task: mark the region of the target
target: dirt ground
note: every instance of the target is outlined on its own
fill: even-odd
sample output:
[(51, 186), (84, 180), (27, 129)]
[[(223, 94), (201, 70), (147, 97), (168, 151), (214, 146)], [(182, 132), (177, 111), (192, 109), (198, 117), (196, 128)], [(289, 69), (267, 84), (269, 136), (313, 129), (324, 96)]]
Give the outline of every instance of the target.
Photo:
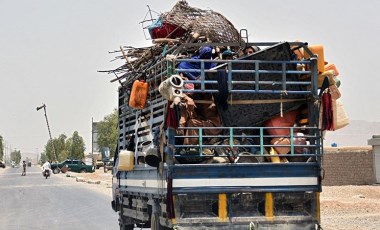
[[(361, 186), (324, 186), (321, 195), (321, 226), (323, 230), (380, 230), (380, 183), (379, 185)], [(102, 168), (93, 173), (80, 174), (74, 173), (67, 173), (73, 176), (84, 177), (86, 181), (91, 180), (92, 182), (101, 181), (99, 184), (89, 184), (89, 186), (93, 186), (94, 189), (107, 195), (112, 196), (111, 187), (112, 176), (110, 172), (104, 173)]]
[(325, 230), (355, 230), (359, 229), (364, 230), (376, 230), (380, 229), (380, 185), (373, 185), (369, 186), (324, 186), (321, 195), (321, 216), (322, 228)]

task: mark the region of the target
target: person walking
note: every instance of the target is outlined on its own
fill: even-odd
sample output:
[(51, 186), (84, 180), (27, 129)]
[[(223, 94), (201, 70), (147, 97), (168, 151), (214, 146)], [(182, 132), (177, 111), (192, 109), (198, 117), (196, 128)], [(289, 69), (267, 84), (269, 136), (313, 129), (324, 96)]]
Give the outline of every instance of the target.
[(26, 163), (27, 162), (23, 161), (23, 171), (21, 176), (26, 176)]

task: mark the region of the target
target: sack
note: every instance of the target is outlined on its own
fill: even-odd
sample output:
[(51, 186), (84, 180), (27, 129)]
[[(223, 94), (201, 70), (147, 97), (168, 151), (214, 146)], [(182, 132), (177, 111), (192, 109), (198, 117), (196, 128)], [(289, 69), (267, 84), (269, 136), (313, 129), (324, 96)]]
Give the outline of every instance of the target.
[(341, 94), (337, 86), (334, 84), (335, 85), (330, 85), (329, 88), (332, 100), (336, 100), (340, 98), (341, 96)]
[(344, 109), (342, 102), (339, 100), (333, 100), (333, 108), (334, 126), (334, 131), (342, 128), (348, 125), (349, 123), (349, 119), (347, 114)]
[(149, 89), (149, 84), (144, 81), (135, 80), (132, 87), (131, 94), (129, 100), (129, 106), (136, 109), (143, 109), (145, 106)]

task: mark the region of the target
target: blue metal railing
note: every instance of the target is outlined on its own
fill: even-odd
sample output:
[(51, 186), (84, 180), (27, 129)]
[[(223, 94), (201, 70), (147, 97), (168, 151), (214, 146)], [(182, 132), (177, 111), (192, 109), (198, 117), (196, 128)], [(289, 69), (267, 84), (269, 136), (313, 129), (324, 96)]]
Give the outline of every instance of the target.
[[(300, 156), (307, 157), (319, 157), (322, 153), (321, 134), (317, 128), (309, 127), (183, 127), (178, 130), (191, 130), (196, 131), (196, 135), (174, 135), (175, 143), (174, 148), (176, 149), (174, 157), (203, 157), (203, 151), (205, 148), (212, 149), (224, 149), (228, 148), (243, 152), (248, 152), (241, 149), (248, 149), (255, 148), (259, 150), (259, 154), (252, 153), (252, 157), (279, 157), (277, 156), (294, 157)], [(288, 148), (289, 150), (288, 154), (270, 155), (264, 153), (269, 152), (268, 149), (273, 147), (274, 148)], [(286, 138), (289, 140), (289, 144), (275, 144), (267, 143), (263, 140), (272, 138)], [(289, 131), (289, 135), (271, 135), (264, 133), (270, 129), (285, 130)], [(185, 155), (179, 153), (181, 149), (187, 149), (192, 148), (197, 150), (199, 154)], [(217, 130), (215, 129), (222, 130), (223, 134), (219, 135), (208, 135), (204, 134), (204, 131), (209, 130)], [(197, 142), (197, 144), (177, 144), (186, 138), (192, 142), (192, 143)], [(219, 144), (209, 143), (207, 140), (219, 138)], [(304, 139), (303, 143), (294, 144), (299, 137)], [(307, 134), (300, 135), (300, 129)], [(249, 144), (243, 142), (245, 140), (249, 140)], [(218, 155), (221, 157), (229, 157), (226, 155)], [(252, 133), (254, 132), (259, 134), (245, 134), (248, 133)], [(303, 149), (300, 152), (299, 149)]]
[[(280, 94), (285, 91), (289, 94), (314, 94), (313, 90), (287, 90), (287, 85), (312, 86), (314, 75), (312, 76), (313, 71), (305, 70), (297, 70), (288, 68), (289, 65), (299, 65), (310, 66), (312, 62), (311, 60), (297, 61), (274, 61), (252, 60), (215, 60), (193, 59), (177, 59), (176, 62), (181, 62), (200, 63), (200, 69), (181, 69), (175, 68), (174, 73), (181, 73), (190, 72), (199, 73), (200, 78), (196, 80), (186, 80), (185, 83), (191, 83), (199, 85), (198, 89), (190, 90), (183, 90), (183, 92), (209, 92), (213, 93), (219, 91), (207, 88), (206, 85), (210, 86), (218, 84), (216, 80), (206, 80), (206, 73), (217, 73), (219, 68), (225, 68), (228, 75), (228, 91), (231, 93), (260, 93), (267, 94), (269, 93)], [(288, 81), (286, 77), (290, 75), (310, 75), (310, 81)], [(260, 76), (266, 74), (275, 74), (282, 78), (275, 81), (260, 81)], [(279, 65), (281, 70), (260, 70), (260, 64), (268, 64)], [(247, 81), (237, 80), (234, 77), (235, 74), (253, 74), (252, 80)], [(250, 64), (254, 65), (254, 69), (233, 69), (232, 64)], [(261, 85), (281, 86), (281, 90), (260, 90)], [(234, 89), (234, 85), (238, 84), (240, 85), (244, 84), (253, 86), (250, 90), (244, 90)], [(211, 69), (205, 69), (205, 63), (213, 63), (220, 64)]]
[[(308, 95), (309, 110), (316, 112), (317, 108), (313, 103), (313, 99), (317, 98), (317, 82), (316, 57), (309, 60), (297, 61), (274, 61), (252, 60), (228, 60), (178, 59), (173, 62), (167, 61), (166, 69), (163, 65), (164, 60), (149, 68), (155, 73), (146, 81), (160, 83), (164, 78), (165, 75), (169, 76), (173, 73), (182, 73), (187, 71), (199, 73), (200, 78), (196, 80), (186, 80), (185, 84), (191, 83), (195, 85), (194, 90), (183, 89), (183, 93), (214, 93), (218, 92), (217, 85), (219, 81), (208, 79), (207, 75), (210, 73), (217, 73), (219, 68), (224, 68), (227, 74), (228, 93), (243, 94), (294, 94), (301, 95), (305, 103)], [(309, 119), (308, 127), (301, 127), (310, 134), (302, 136), (308, 140), (308, 145), (298, 145), (294, 144), (294, 138), (298, 138), (294, 127), (286, 127), (290, 132), (290, 136), (270, 136), (265, 134), (265, 130), (270, 129), (266, 127), (221, 127), (213, 128), (223, 130), (228, 134), (218, 135), (205, 135), (204, 131), (208, 129), (214, 129), (209, 127), (191, 128), (188, 127), (179, 129), (197, 129), (198, 136), (177, 136), (174, 134), (168, 135), (168, 139), (181, 139), (185, 138), (198, 139), (198, 145), (180, 145), (173, 141), (170, 143), (176, 150), (190, 148), (197, 148), (199, 151), (199, 156), (202, 156), (204, 148), (257, 148), (260, 152), (260, 156), (272, 157), (263, 153), (272, 147), (282, 147), (291, 148), (287, 156), (314, 156), (319, 157), (322, 153), (322, 139), (318, 128), (311, 128), (317, 126), (315, 121), (318, 121), (318, 113), (313, 113)], [(180, 62), (196, 62), (200, 63), (200, 69), (179, 69), (174, 67)], [(289, 138), (290, 145), (273, 145), (268, 143), (267, 138)], [(206, 143), (208, 138), (228, 139), (228, 144), (223, 144), (215, 145)], [(234, 139), (252, 138), (257, 141), (253, 144), (234, 144)], [(260, 134), (257, 135), (248, 135), (236, 134), (239, 129), (250, 130), (254, 130)], [(263, 64), (269, 64), (278, 65), (276, 70), (268, 70), (261, 68)], [(250, 64), (250, 68), (244, 69), (234, 69), (234, 64)], [(205, 69), (205, 63), (214, 63), (218, 64), (215, 68), (209, 69)], [(263, 80), (262, 76), (268, 75), (267, 74), (275, 75), (275, 80)], [(289, 81), (289, 76), (296, 76), (308, 76), (302, 80), (292, 78)], [(305, 148), (306, 152), (299, 153), (294, 149)], [(243, 80), (235, 78), (236, 75), (246, 75)], [(295, 90), (289, 90), (287, 86), (295, 86), (300, 86)], [(297, 65), (306, 67), (304, 69), (298, 70), (294, 67)], [(157, 87), (149, 92), (158, 95)], [(173, 156), (180, 156), (177, 151), (169, 154)], [(279, 129), (285, 129), (282, 127), (272, 127)]]

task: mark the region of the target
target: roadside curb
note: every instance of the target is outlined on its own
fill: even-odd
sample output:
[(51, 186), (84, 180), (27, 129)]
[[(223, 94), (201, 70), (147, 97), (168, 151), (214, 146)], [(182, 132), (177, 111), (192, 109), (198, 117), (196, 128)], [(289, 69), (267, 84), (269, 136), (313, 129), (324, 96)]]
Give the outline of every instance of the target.
[(89, 184), (99, 184), (102, 182), (99, 180), (91, 180), (91, 179), (86, 182)]
[(66, 174), (66, 177), (68, 177), (72, 178), (76, 180), (76, 182), (81, 182), (91, 184), (101, 184), (106, 186), (110, 186), (110, 183), (105, 181), (94, 179), (87, 179), (84, 177), (82, 177), (70, 174)]
[(107, 188), (112, 188), (112, 182), (102, 181), (99, 183), (103, 185)]
[(76, 182), (86, 182), (86, 180), (82, 177), (76, 177)]

